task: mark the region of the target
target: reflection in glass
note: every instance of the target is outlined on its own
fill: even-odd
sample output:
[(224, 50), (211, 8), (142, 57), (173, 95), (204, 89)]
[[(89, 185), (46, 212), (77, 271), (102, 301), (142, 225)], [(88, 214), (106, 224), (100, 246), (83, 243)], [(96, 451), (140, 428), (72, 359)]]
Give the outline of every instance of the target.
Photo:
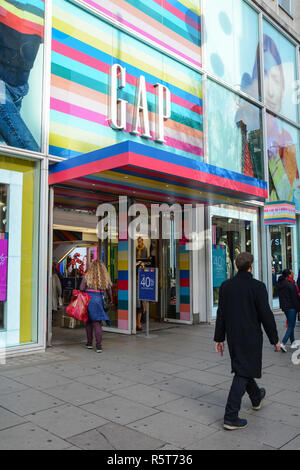
[[(19, 148), (36, 151), (40, 151), (41, 111), (42, 79), (43, 70), (42, 55), (38, 53), (43, 40), (44, 12), (44, 0), (23, 0), (19, 2), (12, 0), (1, 1), (0, 16), (0, 143)], [(28, 94), (27, 100), (28, 105), (22, 106), (23, 101)]]
[(213, 269), (213, 300), (214, 306), (218, 304), (220, 287), (223, 282), (234, 277), (237, 273), (237, 269), (235, 264), (235, 260), (238, 255), (243, 252), (252, 252), (253, 246), (252, 234), (253, 224), (251, 221), (215, 216), (212, 219), (212, 247)]
[(215, 83), (209, 80), (208, 83), (208, 125), (209, 151), (210, 163), (220, 167), (263, 180), (263, 146), (261, 113), (260, 109), (226, 89)]
[(299, 168), (299, 134), (296, 128), (267, 113), (267, 132), (269, 168), (270, 188), (270, 201), (290, 201), (295, 203), (297, 211), (300, 209), (300, 191)]
[(298, 122), (297, 104), (293, 100), (296, 77), (296, 61), (295, 46), (291, 43), (266, 21), (264, 21), (264, 41), (263, 45), (264, 53), (264, 61), (265, 101), (267, 106), (275, 112), (280, 113), (292, 120)]
[(232, 85), (259, 100), (261, 96), (257, 70), (259, 70), (259, 56), (258, 46), (259, 42), (258, 15), (247, 3), (241, 0), (206, 0), (205, 5), (205, 22), (207, 67), (210, 72)]
[(270, 229), (271, 244), (272, 266), (272, 278), (273, 294), (273, 298), (278, 298), (277, 286), (277, 282), (284, 269), (291, 269), (292, 271), (293, 265), (292, 234), (292, 229), (289, 227), (279, 227), (271, 226)]

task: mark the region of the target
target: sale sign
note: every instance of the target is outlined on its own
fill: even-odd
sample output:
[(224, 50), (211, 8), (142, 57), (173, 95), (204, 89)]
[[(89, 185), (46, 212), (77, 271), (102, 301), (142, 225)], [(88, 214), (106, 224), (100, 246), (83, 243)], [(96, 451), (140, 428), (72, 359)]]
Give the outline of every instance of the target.
[(4, 233), (0, 233), (0, 301), (6, 301), (7, 299), (7, 278), (8, 258), (8, 234)]

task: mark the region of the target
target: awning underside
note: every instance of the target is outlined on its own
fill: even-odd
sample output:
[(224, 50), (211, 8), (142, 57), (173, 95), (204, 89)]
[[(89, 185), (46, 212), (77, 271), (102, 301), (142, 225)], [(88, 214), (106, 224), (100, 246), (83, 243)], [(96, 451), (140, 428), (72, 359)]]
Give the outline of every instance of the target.
[(267, 183), (263, 181), (216, 167), (208, 164), (157, 149), (130, 141), (111, 146), (58, 163), (49, 168), (49, 185), (60, 185), (55, 189), (56, 203), (69, 206), (78, 206), (87, 209), (95, 209), (100, 201), (112, 201), (112, 195), (122, 195), (154, 201), (158, 201), (170, 203), (192, 204), (199, 203), (213, 204), (230, 203), (253, 200), (264, 201), (267, 197)]

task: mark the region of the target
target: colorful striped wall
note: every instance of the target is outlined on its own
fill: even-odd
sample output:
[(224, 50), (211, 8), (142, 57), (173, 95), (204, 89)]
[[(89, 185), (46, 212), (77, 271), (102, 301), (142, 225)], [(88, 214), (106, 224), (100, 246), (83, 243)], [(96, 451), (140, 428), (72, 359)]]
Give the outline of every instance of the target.
[[(28, 161), (0, 155), (0, 168), (14, 172), (19, 172), (23, 174), (22, 209), (22, 227), (21, 262), (21, 284), (20, 289), (21, 293), (20, 306), (21, 304), (20, 317), (20, 344), (33, 342), (36, 341), (37, 330), (36, 326), (37, 320), (37, 312), (36, 308), (37, 296), (37, 270), (35, 257), (37, 253), (36, 246), (36, 230), (37, 226), (35, 217), (36, 213), (36, 209), (34, 201), (38, 201), (38, 195), (36, 194), (35, 169), (35, 163)], [(13, 213), (11, 217), (13, 220)]]
[(180, 277), (180, 320), (187, 321), (191, 320), (190, 295), (190, 252), (187, 250), (185, 245), (180, 245), (179, 257)]
[(128, 318), (129, 309), (128, 300), (129, 302), (128, 291), (128, 241), (119, 241), (118, 244), (118, 328), (122, 330), (128, 330), (129, 326), (129, 316)]
[(122, 25), (158, 45), (164, 47), (167, 51), (177, 55), (197, 66), (201, 66), (201, 23), (200, 0), (84, 0), (87, 5), (117, 21)]
[[(202, 86), (200, 74), (163, 54), (78, 7), (64, 0), (54, 0), (53, 17), (50, 143), (50, 154), (68, 158), (106, 147), (125, 140), (130, 140), (199, 160), (203, 160)], [(108, 124), (108, 114), (110, 67), (114, 62), (126, 67), (127, 77), (126, 87), (119, 91), (119, 97), (128, 101), (127, 112), (127, 127), (125, 131), (114, 131)], [(140, 75), (145, 76), (146, 81), (151, 135), (152, 139), (146, 139), (130, 134), (137, 81)], [(155, 124), (155, 101), (154, 86), (157, 82), (168, 86), (171, 92), (172, 110), (171, 118), (165, 122), (165, 145), (153, 141)], [(147, 6), (158, 7), (157, 1), (147, 1)], [(131, 2), (119, 1), (115, 3), (130, 7)], [(145, 2), (140, 1), (133, 4), (142, 6)], [(106, 5), (114, 2), (100, 2)]]

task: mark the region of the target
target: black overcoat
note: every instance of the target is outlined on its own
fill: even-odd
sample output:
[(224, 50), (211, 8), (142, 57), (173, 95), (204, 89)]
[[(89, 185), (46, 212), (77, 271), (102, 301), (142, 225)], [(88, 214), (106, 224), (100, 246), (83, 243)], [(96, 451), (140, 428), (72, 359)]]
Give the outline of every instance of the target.
[(227, 339), (228, 346), (232, 364), (232, 372), (242, 377), (255, 378), (260, 378), (262, 374), (262, 356), (263, 338), (262, 325), (272, 345), (277, 344), (279, 340), (275, 321), (273, 313), (269, 306), (267, 290), (263, 283), (254, 279), (251, 273), (240, 271), (233, 279), (223, 283), (220, 289), (219, 304), (218, 308), (214, 340), (217, 342), (223, 342)]

